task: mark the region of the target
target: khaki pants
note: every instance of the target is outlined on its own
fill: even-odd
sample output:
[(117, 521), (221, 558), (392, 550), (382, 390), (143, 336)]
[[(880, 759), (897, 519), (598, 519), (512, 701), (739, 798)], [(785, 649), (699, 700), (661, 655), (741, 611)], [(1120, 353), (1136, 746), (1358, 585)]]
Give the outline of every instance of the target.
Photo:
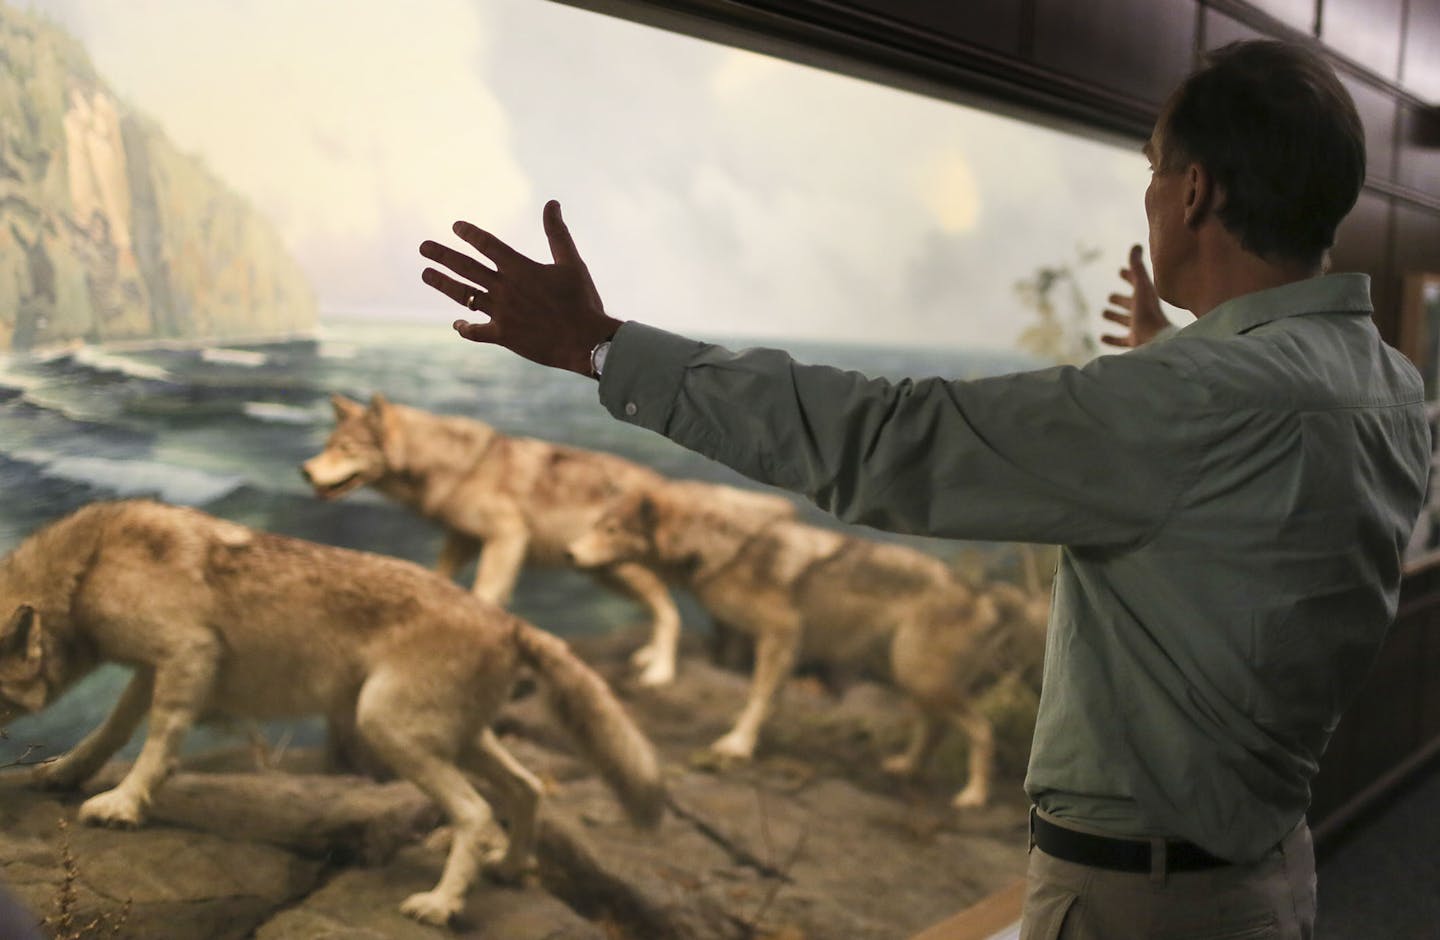
[(1027, 892), (1024, 902), (1020, 940), (1260, 940), (1264, 938), (1312, 940), (1316, 905), (1313, 841), (1304, 819), (1275, 849), (1256, 863), (1192, 872), (1167, 873), (1161, 876), (1093, 868), (1051, 857), (1035, 846), (1030, 851)]

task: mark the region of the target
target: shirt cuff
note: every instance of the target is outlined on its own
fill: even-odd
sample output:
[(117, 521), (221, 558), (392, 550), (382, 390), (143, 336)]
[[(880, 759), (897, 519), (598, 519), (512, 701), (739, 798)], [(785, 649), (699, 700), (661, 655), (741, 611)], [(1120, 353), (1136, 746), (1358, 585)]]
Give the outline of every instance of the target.
[(665, 434), (688, 365), (705, 344), (632, 321), (623, 324), (613, 338), (599, 386), (600, 402), (611, 414), (622, 421)]

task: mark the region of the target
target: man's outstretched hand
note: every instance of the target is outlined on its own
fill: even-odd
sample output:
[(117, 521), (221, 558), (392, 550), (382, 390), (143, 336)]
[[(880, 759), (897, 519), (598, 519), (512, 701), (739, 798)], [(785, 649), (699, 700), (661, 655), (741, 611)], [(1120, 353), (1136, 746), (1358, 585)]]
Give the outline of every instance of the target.
[(452, 326), (466, 340), (499, 345), (542, 365), (565, 369), (591, 376), (590, 354), (596, 344), (614, 335), (622, 322), (607, 315), (588, 271), (561, 216), (559, 203), (553, 200), (544, 206), (543, 222), (554, 263), (542, 264), (519, 253), (491, 234), (463, 220), (454, 224), (454, 233), (475, 249), (488, 263), (430, 240), (420, 244), (420, 255), (450, 270), (457, 278), (429, 266), (422, 273), (422, 281), (465, 308), (486, 314), (488, 322), (474, 323), (458, 318)]
[(1120, 276), (1130, 284), (1132, 291), (1129, 295), (1111, 294), (1108, 299), (1109, 304), (1120, 309), (1106, 309), (1102, 314), (1104, 318), (1120, 325), (1127, 331), (1124, 335), (1104, 335), (1100, 338), (1106, 344), (1122, 347), (1138, 347), (1148, 342), (1170, 323), (1162, 311), (1158, 295), (1145, 264), (1141, 246), (1136, 245), (1131, 248), (1128, 266), (1120, 270)]

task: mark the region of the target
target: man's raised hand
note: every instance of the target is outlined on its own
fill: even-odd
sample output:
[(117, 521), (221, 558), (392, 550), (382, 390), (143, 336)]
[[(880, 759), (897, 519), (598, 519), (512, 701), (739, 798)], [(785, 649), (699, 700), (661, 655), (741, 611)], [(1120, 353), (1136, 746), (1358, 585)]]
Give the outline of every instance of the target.
[(496, 344), (539, 364), (591, 375), (590, 354), (595, 345), (613, 335), (622, 322), (608, 316), (588, 271), (561, 216), (559, 203), (553, 200), (544, 207), (543, 222), (554, 263), (539, 263), (512, 249), (495, 236), (467, 222), (456, 222), (453, 232), (478, 252), (483, 261), (430, 240), (421, 243), (419, 254), (451, 271), (455, 277), (429, 266), (422, 271), (422, 281), (460, 305), (489, 317), (483, 324), (457, 318), (453, 325), (459, 335), (471, 341)]
[(1116, 293), (1109, 296), (1108, 302), (1114, 309), (1103, 310), (1103, 318), (1120, 325), (1127, 331), (1124, 335), (1102, 335), (1102, 343), (1121, 347), (1138, 347), (1150, 341), (1170, 323), (1162, 311), (1157, 293), (1143, 259), (1143, 250), (1139, 244), (1131, 248), (1128, 266), (1120, 270), (1120, 276), (1129, 283), (1132, 292), (1128, 295)]

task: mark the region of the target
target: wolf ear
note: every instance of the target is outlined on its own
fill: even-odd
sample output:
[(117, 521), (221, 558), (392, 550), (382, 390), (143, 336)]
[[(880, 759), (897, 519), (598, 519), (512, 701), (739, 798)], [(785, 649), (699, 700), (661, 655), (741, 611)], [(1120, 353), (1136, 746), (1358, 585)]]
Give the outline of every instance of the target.
[(39, 613), (29, 604), (22, 604), (15, 609), (3, 631), (0, 631), (0, 659), (21, 657), (38, 665), (43, 655), (43, 646), (41, 642), (41, 631)]
[(404, 457), (404, 437), (403, 430), (400, 426), (400, 417), (395, 408), (383, 395), (377, 392), (372, 395), (367, 413), (386, 463), (391, 469), (397, 469), (402, 466)]
[(342, 422), (363, 413), (365, 409), (360, 403), (337, 393), (331, 395), (330, 400), (337, 421)]

